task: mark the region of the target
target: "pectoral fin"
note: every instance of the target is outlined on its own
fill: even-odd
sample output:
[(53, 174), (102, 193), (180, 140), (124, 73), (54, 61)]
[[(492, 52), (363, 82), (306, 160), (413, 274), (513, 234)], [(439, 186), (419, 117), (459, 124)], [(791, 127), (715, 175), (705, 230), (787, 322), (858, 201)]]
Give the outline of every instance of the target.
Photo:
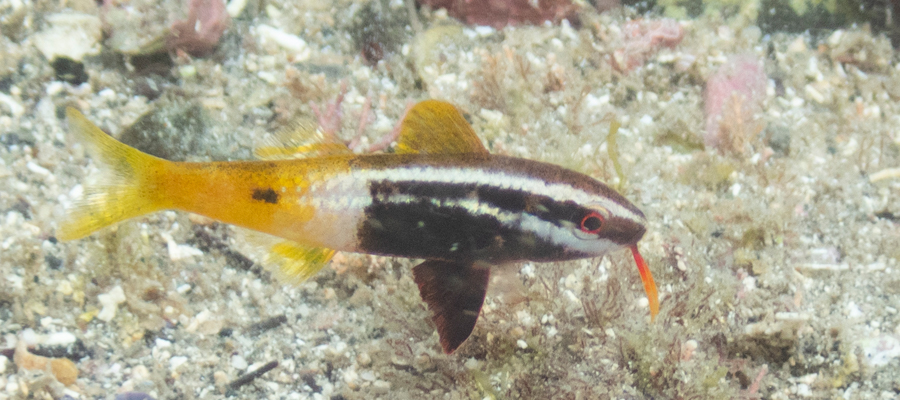
[(484, 301), (490, 274), (489, 266), (480, 264), (451, 262), (436, 260), (428, 260), (412, 269), (414, 278), (419, 288), (421, 297), (433, 314), (432, 319), (436, 326), (443, 351), (448, 354), (456, 350), (470, 335), (473, 330)]
[(409, 110), (402, 122), (396, 152), (402, 154), (451, 154), (472, 153), (487, 154), (488, 152), (470, 125), (453, 105), (444, 101), (432, 100), (426, 100), (418, 103)]

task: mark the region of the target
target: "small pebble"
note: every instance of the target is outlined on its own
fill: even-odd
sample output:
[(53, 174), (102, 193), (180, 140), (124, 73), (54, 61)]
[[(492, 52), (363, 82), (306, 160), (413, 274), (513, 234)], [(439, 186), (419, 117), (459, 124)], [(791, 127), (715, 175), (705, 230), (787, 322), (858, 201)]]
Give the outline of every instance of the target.
[(226, 10), (231, 17), (234, 18), (238, 17), (242, 13), (248, 2), (248, 0), (232, 0), (228, 2), (227, 1)]
[(65, 57), (79, 62), (86, 55), (98, 54), (100, 48), (99, 43), (102, 38), (103, 23), (97, 16), (86, 14), (67, 12), (44, 15), (43, 20), (45, 28), (34, 36), (33, 42), (40, 52), (49, 60), (59, 57)]
[(408, 360), (395, 355), (391, 357), (391, 362), (394, 366), (401, 367), (408, 367), (410, 364)]
[(682, 344), (681, 349), (681, 361), (687, 361), (691, 359), (695, 350), (698, 348), (698, 343), (694, 340), (687, 340)]
[(166, 242), (169, 256), (172, 261), (176, 261), (188, 259), (194, 256), (199, 256), (203, 255), (203, 251), (190, 246), (176, 243), (171, 235), (164, 233), (159, 234)]
[(175, 356), (169, 359), (170, 369), (174, 371), (175, 370), (176, 370), (182, 365), (188, 361), (188, 358), (183, 356)]
[(141, 381), (150, 379), (150, 373), (147, 367), (143, 365), (139, 365), (132, 368), (131, 378), (136, 381)]
[(376, 378), (374, 372), (370, 371), (365, 371), (360, 374), (361, 378), (366, 381), (374, 381)]
[(42, 344), (49, 346), (66, 346), (75, 343), (77, 339), (74, 334), (68, 332), (62, 331), (64, 332), (57, 332), (46, 335), (43, 339)]
[(423, 353), (415, 358), (415, 364), (417, 368), (421, 371), (427, 370), (431, 370), (435, 366), (432, 358), (428, 355)]
[(511, 329), (510, 334), (511, 336), (520, 338), (524, 336), (524, 332), (525, 333), (523, 328), (518, 326)]
[(390, 390), (391, 386), (389, 382), (382, 380), (376, 380), (372, 385), (373, 391), (378, 394), (387, 394)]
[(232, 367), (238, 370), (243, 370), (247, 369), (249, 365), (245, 358), (239, 355), (234, 355), (231, 359), (231, 363)]
[(140, 392), (126, 392), (115, 395), (114, 400), (156, 400), (148, 394)]
[(74, 293), (74, 289), (71, 283), (72, 282), (70, 282), (66, 280), (62, 280), (57, 287), (57, 291), (65, 296), (69, 296), (73, 294)]
[(357, 361), (361, 366), (366, 367), (372, 364), (372, 360), (368, 353), (364, 352), (361, 352), (357, 357)]
[(344, 382), (346, 383), (348, 387), (355, 390), (359, 387), (357, 382), (359, 378), (359, 376), (356, 371), (352, 369), (349, 369), (344, 372), (343, 377)]
[(124, 292), (121, 286), (116, 286), (107, 293), (98, 295), (98, 302), (101, 304), (102, 308), (100, 312), (97, 316), (97, 318), (106, 322), (110, 321), (115, 317), (117, 310), (117, 306), (125, 301), (126, 299)]
[(292, 53), (293, 58), (295, 62), (304, 61), (310, 57), (311, 53), (308, 43), (298, 36), (290, 34), (276, 28), (263, 24), (259, 24), (256, 29), (257, 34), (264, 44), (271, 43), (276, 45)]
[(228, 376), (224, 371), (220, 370), (216, 371), (215, 371), (213, 375), (215, 384), (217, 386), (223, 386), (228, 383)]
[(41, 166), (34, 162), (29, 162), (26, 164), (26, 168), (30, 171), (39, 175), (45, 176), (49, 176), (51, 174), (49, 170)]

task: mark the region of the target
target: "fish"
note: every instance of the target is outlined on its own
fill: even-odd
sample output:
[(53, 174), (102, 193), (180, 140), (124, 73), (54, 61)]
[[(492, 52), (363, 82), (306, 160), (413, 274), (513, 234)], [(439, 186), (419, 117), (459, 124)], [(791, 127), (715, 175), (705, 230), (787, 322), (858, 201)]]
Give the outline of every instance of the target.
[(636, 206), (607, 185), (587, 175), (552, 164), (489, 153), (456, 106), (440, 100), (425, 100), (411, 107), (402, 120), (394, 153), (356, 155), (340, 140), (304, 123), (288, 131), (271, 145), (256, 149), (257, 161), (174, 162), (152, 156), (113, 139), (73, 107), (66, 110), (69, 127), (109, 176), (102, 185), (88, 186), (55, 233), (63, 241), (76, 240), (124, 220), (163, 210), (180, 210), (277, 237), (264, 261), (280, 279), (300, 283), (319, 272), (338, 251), (425, 260), (412, 269), (412, 276), (432, 316), (443, 352), (451, 354), (471, 335), (485, 299), (492, 266), (526, 261), (547, 262), (599, 257), (619, 249), (631, 249), (648, 298), (652, 321), (659, 309), (656, 285), (637, 245), (646, 231), (646, 217)]

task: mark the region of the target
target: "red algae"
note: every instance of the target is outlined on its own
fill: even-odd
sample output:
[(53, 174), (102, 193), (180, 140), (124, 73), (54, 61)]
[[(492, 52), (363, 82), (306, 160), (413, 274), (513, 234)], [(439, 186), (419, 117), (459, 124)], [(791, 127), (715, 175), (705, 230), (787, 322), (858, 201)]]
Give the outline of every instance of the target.
[(625, 44), (613, 53), (612, 62), (613, 67), (621, 72), (629, 72), (643, 65), (649, 57), (664, 47), (672, 48), (678, 45), (684, 37), (684, 30), (678, 22), (672, 19), (650, 20), (637, 19), (629, 21), (624, 24), (623, 29), (625, 36)]
[(705, 145), (717, 148), (724, 153), (742, 154), (747, 143), (763, 129), (758, 117), (762, 109), (766, 94), (766, 77), (762, 63), (753, 55), (737, 55), (730, 58), (706, 83), (705, 98), (706, 132), (704, 137)]
[(216, 47), (229, 22), (229, 16), (222, 0), (189, 0), (188, 7), (188, 16), (186, 20), (178, 21), (172, 24), (171, 30), (166, 45), (171, 50), (181, 50), (195, 56), (205, 56), (212, 52)]

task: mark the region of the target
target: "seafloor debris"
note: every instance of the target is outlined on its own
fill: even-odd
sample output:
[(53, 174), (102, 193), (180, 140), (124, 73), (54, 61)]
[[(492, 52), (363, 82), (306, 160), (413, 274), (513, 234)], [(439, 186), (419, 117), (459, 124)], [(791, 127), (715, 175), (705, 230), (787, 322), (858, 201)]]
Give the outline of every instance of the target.
[(64, 57), (79, 62), (87, 55), (97, 54), (100, 50), (98, 44), (102, 36), (101, 22), (99, 18), (92, 15), (77, 13), (58, 13), (43, 17), (48, 27), (35, 35), (33, 42), (38, 49), (47, 59), (51, 61), (58, 57)]
[(66, 82), (74, 86), (77, 86), (87, 81), (89, 77), (86, 72), (83, 63), (71, 59), (60, 55), (52, 60), (51, 65), (55, 72), (55, 76), (57, 80)]
[(237, 389), (251, 382), (257, 378), (261, 376), (267, 372), (277, 367), (280, 364), (276, 361), (272, 361), (250, 372), (239, 377), (233, 381), (228, 384), (229, 389)]
[(94, 55), (100, 52), (99, 42), (102, 36), (101, 20), (93, 15), (69, 12), (65, 13), (52, 14), (45, 17), (46, 28), (34, 36), (34, 45), (50, 63), (56, 73), (56, 79), (67, 82), (77, 86), (89, 80), (82, 61), (85, 56)]
[(409, 35), (406, 29), (411, 23), (408, 12), (395, 12), (389, 7), (384, 7), (378, 2), (369, 2), (354, 15), (354, 22), (349, 29), (350, 34), (355, 45), (367, 64), (374, 65), (383, 59), (399, 50), (405, 42), (409, 40)]
[(172, 24), (166, 44), (170, 50), (180, 50), (185, 51), (195, 56), (203, 56), (212, 52), (216, 47), (229, 22), (229, 15), (222, 0), (189, 0), (187, 19), (178, 21)]
[(14, 359), (15, 364), (20, 368), (33, 371), (48, 371), (61, 383), (67, 386), (75, 383), (78, 376), (78, 370), (74, 363), (70, 360), (65, 358), (51, 358), (34, 355), (27, 350), (27, 346), (24, 340), (19, 339), (17, 343)]
[[(123, 131), (119, 137), (122, 142), (128, 144), (152, 155), (166, 159), (180, 161), (197, 152), (214, 148), (210, 144), (213, 139), (209, 137), (208, 128), (208, 115), (206, 111), (199, 103), (192, 101), (184, 101), (173, 96), (156, 102), (154, 108), (142, 116), (130, 126)], [(191, 135), (184, 135), (183, 132), (191, 132)]]
[(103, 306), (100, 312), (97, 316), (98, 319), (108, 322), (112, 320), (115, 316), (119, 305), (127, 300), (121, 286), (116, 286), (107, 293), (98, 295), (98, 302)]
[(644, 64), (649, 57), (663, 47), (672, 48), (679, 44), (684, 36), (684, 30), (677, 21), (671, 19), (649, 20), (640, 19), (628, 21), (623, 27), (625, 38), (624, 45), (613, 53), (612, 60), (613, 67), (621, 72), (629, 72)]
[(256, 34), (262, 46), (270, 51), (274, 51), (280, 49), (287, 52), (289, 56), (293, 61), (298, 62), (306, 61), (310, 57), (311, 51), (306, 41), (297, 35), (291, 34), (277, 28), (264, 24), (259, 24), (256, 28)]
[[(245, 397), (250, 398), (435, 398), (444, 397), (773, 399), (804, 398), (888, 398), (896, 392), (900, 362), (900, 269), (900, 150), (900, 75), (895, 50), (875, 25), (833, 27), (779, 14), (785, 4), (762, 8), (756, 24), (739, 14), (745, 5), (720, 1), (662, 0), (650, 12), (631, 2), (619, 11), (601, 15), (590, 9), (604, 0), (574, 2), (584, 25), (543, 23), (500, 30), (458, 22), (444, 10), (403, 10), (415, 0), (227, 2), (233, 18), (210, 59), (173, 59), (165, 44), (174, 21), (187, 19), (189, 0), (119, 0), (55, 2), (0, 0), (0, 235), (0, 398), (167, 398)], [(435, 96), (457, 103), (492, 152), (565, 164), (608, 180), (618, 176), (607, 152), (616, 148), (629, 192), (647, 213), (648, 231), (644, 250), (667, 300), (655, 324), (629, 317), (640, 303), (628, 294), (638, 282), (617, 272), (625, 266), (622, 253), (593, 261), (511, 266), (508, 275), (517, 288), (489, 295), (471, 346), (448, 358), (436, 346), (406, 260), (344, 254), (315, 279), (295, 288), (271, 282), (271, 275), (238, 251), (250, 246), (234, 228), (174, 212), (134, 221), (76, 244), (60, 244), (51, 236), (63, 210), (97, 174), (83, 147), (75, 144), (60, 112), (71, 105), (90, 112), (111, 133), (178, 160), (247, 160), (266, 133), (303, 115), (315, 118), (311, 101), (343, 140), (354, 138), (365, 121), (360, 150), (388, 131), (407, 101)], [(704, 85), (732, 54), (749, 54), (764, 66), (767, 94), (757, 118), (768, 125), (735, 155), (718, 148), (705, 152)], [(54, 28), (51, 16), (69, 12), (99, 16), (104, 34), (94, 45), (101, 53), (52, 64), (36, 46), (39, 37)], [(17, 333), (28, 327), (50, 334), (70, 332), (87, 342), (87, 350), (26, 338), (31, 356), (72, 359), (80, 375), (67, 389), (46, 369), (28, 371), (14, 364)], [(357, 43), (351, 29), (366, 7), (379, 7), (397, 20), (412, 19), (383, 32), (398, 35), (380, 63), (361, 58), (361, 43), (374, 61), (388, 43), (363, 36)], [(685, 38), (672, 49), (646, 45), (668, 38), (640, 29), (674, 7), (662, 3), (684, 5), (686, 14), (703, 16), (677, 20)], [(120, 285), (127, 298), (109, 323), (99, 320), (100, 296)], [(165, 235), (204, 252), (172, 263)], [(276, 359), (280, 366), (236, 390), (228, 383)], [(611, 68), (614, 51), (618, 56), (639, 55), (637, 66), (626, 72)], [(343, 120), (327, 106), (347, 81)], [(606, 138), (607, 114), (622, 122), (615, 147)], [(365, 102), (371, 109), (368, 119), (360, 117)], [(774, 16), (785, 24), (773, 33)], [(428, 30), (415, 29), (416, 16)]]
[(172, 16), (179, 14), (178, 9), (185, 6), (178, 0), (155, 1), (147, 0), (137, 0), (126, 2), (104, 1), (100, 11), (103, 27), (109, 38), (106, 42), (107, 46), (117, 52), (133, 56), (146, 56), (168, 52), (184, 52), (196, 56), (204, 56), (210, 54), (217, 46), (231, 19), (222, 0), (187, 0), (186, 19), (174, 21)]
[(287, 322), (287, 317), (283, 314), (276, 316), (251, 325), (251, 326), (247, 328), (247, 332), (252, 335), (257, 335), (261, 333), (275, 328)]
[(829, 36), (826, 42), (828, 46), (828, 54), (831, 59), (840, 63), (854, 65), (867, 72), (876, 72), (885, 73), (891, 66), (890, 56), (891, 52), (891, 44), (885, 37), (874, 37), (864, 30), (837, 30)]
[(869, 178), (871, 182), (875, 182), (886, 179), (896, 178), (900, 178), (900, 168), (887, 168), (872, 174), (871, 174)]
[(428, 5), (435, 8), (445, 8), (450, 15), (470, 25), (480, 25), (491, 26), (498, 29), (508, 25), (540, 24), (546, 21), (556, 22), (566, 19), (574, 18), (578, 7), (568, 0), (539, 0), (535, 1), (523, 0), (504, 0), (482, 1), (454, 0), (417, 0), (421, 4)]
[(114, 400), (156, 400), (148, 394), (140, 392), (123, 392), (125, 393), (120, 393), (115, 396)]

